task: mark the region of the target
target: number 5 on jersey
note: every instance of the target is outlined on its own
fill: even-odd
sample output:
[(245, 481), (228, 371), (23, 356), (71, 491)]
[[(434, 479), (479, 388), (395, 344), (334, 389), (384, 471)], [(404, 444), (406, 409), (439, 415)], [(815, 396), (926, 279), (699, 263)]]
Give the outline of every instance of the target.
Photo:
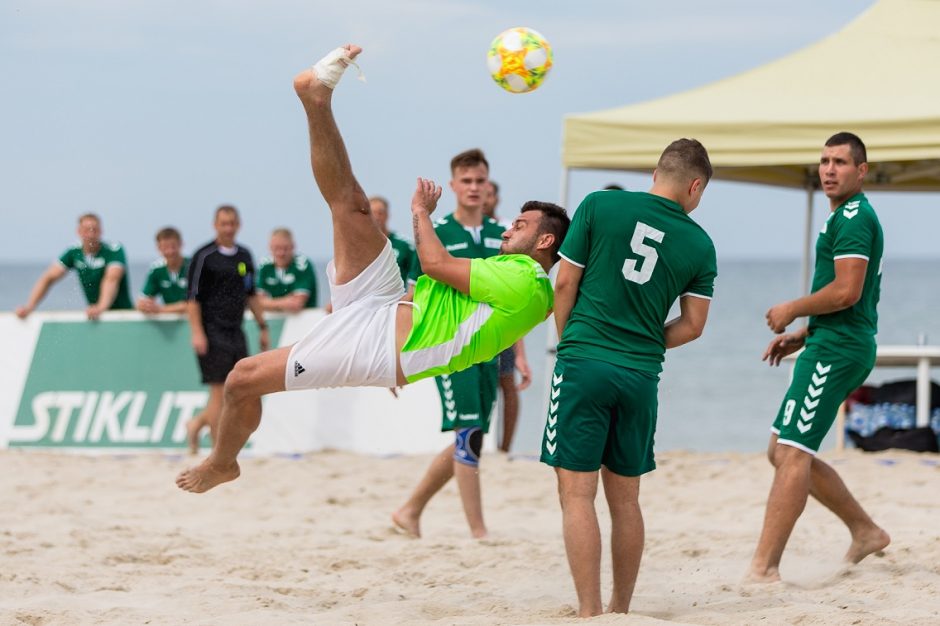
[(622, 272), (625, 279), (640, 284), (644, 284), (650, 280), (658, 259), (658, 253), (656, 249), (644, 243), (645, 238), (660, 243), (664, 240), (665, 233), (642, 222), (637, 222), (635, 230), (631, 240), (631, 248), (636, 255), (642, 257), (642, 266), (637, 270), (637, 260), (628, 258), (624, 261)]

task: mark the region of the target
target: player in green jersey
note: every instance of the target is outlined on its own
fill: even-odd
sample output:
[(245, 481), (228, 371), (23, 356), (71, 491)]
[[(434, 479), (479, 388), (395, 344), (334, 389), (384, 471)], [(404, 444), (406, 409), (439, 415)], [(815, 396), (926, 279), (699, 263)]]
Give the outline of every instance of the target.
[[(137, 309), (146, 314), (167, 313), (183, 313), (187, 311), (187, 279), (189, 260), (181, 254), (182, 240), (179, 231), (171, 226), (160, 230), (156, 235), (157, 246), (162, 258), (153, 263), (147, 276), (142, 291), (142, 295), (137, 302)], [(158, 297), (162, 300), (162, 305), (156, 301)]]
[(555, 261), (569, 221), (564, 210), (550, 203), (528, 202), (503, 238), (502, 255), (488, 259), (462, 259), (450, 255), (435, 235), (430, 217), (442, 192), (432, 181), (419, 179), (412, 203), (413, 228), (420, 261), (425, 272), (415, 286), (413, 302), (408, 301), (390, 243), (372, 219), (367, 198), (353, 174), (345, 146), (332, 114), (333, 88), (362, 49), (351, 44), (334, 50), (316, 64), (295, 77), (294, 86), (307, 114), (313, 175), (331, 213), (334, 239), (334, 258), (327, 267), (334, 313), (321, 319), (300, 342), (240, 360), (225, 382), (223, 408), (212, 452), (203, 463), (178, 475), (176, 484), (187, 491), (202, 492), (239, 476), (237, 455), (261, 420), (261, 396), (285, 390), (346, 386), (392, 387), (442, 373), (453, 372), (490, 359), (547, 317), (552, 307), (553, 293), (547, 273)]
[(286, 228), (277, 228), (272, 232), (269, 242), (271, 257), (265, 257), (260, 262), (256, 282), (256, 286), (259, 292), (259, 300), (264, 310), (296, 313), (305, 308), (315, 308), (317, 304), (317, 286), (313, 263), (304, 255), (295, 253), (295, 247), (292, 232)]
[(388, 229), (389, 203), (385, 197), (375, 195), (369, 198), (371, 215), (379, 228), (389, 240), (403, 281), (407, 281), (412, 270), (418, 263), (417, 254), (413, 244)]
[[(811, 494), (847, 525), (852, 540), (843, 560), (852, 565), (888, 546), (891, 537), (866, 514), (833, 468), (815, 456), (819, 446), (836, 417), (837, 410), (849, 394), (864, 382), (875, 363), (878, 301), (880, 292), (883, 235), (880, 223), (862, 190), (868, 167), (866, 149), (861, 139), (852, 133), (840, 132), (826, 140), (818, 167), (821, 186), (830, 203), (831, 212), (818, 237), (812, 294), (775, 305), (766, 313), (767, 325), (779, 336), (772, 340), (762, 358), (777, 366), (783, 357), (805, 346), (794, 367), (793, 378), (772, 428), (767, 455), (776, 472), (768, 499), (762, 532), (747, 577), (752, 582), (774, 582), (780, 580), (779, 565), (788, 539)], [(787, 326), (799, 317), (810, 317), (807, 327), (784, 335)]]
[[(715, 250), (709, 235), (688, 215), (697, 207), (713, 171), (706, 150), (698, 141), (681, 138), (668, 146), (659, 159), (650, 192), (602, 191), (589, 194), (578, 208), (560, 253), (562, 258), (556, 283), (555, 322), (561, 339), (551, 383), (549, 407), (540, 460), (556, 468), (566, 550), (582, 618), (602, 613), (600, 582), (601, 541), (594, 504), (600, 472), (611, 517), (613, 589), (609, 612), (628, 612), (643, 550), (644, 524), (638, 501), (640, 476), (654, 469), (653, 443), (657, 414), (657, 388), (665, 350), (695, 340), (704, 328), (717, 272)], [(670, 307), (679, 300), (680, 316), (666, 323)]]
[(68, 249), (42, 274), (32, 289), (27, 303), (17, 308), (15, 314), (24, 320), (38, 305), (51, 287), (73, 269), (77, 272), (88, 305), (86, 311), (88, 319), (95, 320), (106, 310), (133, 309), (128, 285), (127, 264), (123, 247), (119, 244), (111, 244), (101, 240), (101, 220), (96, 214), (88, 213), (79, 217), (78, 226), (79, 244)]

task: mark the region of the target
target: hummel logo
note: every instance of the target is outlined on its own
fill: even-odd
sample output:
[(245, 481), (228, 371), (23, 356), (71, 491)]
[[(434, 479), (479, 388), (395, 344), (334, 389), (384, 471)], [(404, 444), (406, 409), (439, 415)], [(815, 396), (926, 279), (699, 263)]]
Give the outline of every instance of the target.
[(297, 361), (295, 361), (294, 366), (294, 376), (296, 377), (305, 372), (306, 371), (304, 367)]
[(852, 210), (846, 209), (843, 210), (843, 214), (847, 219), (851, 219), (855, 217), (858, 213), (859, 209), (858, 210), (857, 208)]

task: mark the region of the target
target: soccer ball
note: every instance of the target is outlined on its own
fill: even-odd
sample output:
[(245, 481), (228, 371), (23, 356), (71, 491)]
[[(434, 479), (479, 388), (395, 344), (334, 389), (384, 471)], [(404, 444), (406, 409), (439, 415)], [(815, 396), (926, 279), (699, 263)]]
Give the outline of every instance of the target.
[(547, 40), (538, 32), (525, 27), (515, 27), (502, 32), (493, 41), (487, 54), (487, 65), (494, 81), (504, 89), (513, 93), (522, 93), (534, 90), (542, 83), (552, 66), (552, 49)]

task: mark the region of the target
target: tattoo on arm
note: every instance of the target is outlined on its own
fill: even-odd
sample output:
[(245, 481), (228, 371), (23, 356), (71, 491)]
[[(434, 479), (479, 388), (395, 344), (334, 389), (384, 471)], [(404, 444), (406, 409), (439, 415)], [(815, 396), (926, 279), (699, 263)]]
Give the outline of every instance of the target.
[(413, 226), (415, 242), (416, 246), (420, 244), (419, 224), (420, 222), (419, 217), (416, 213), (413, 217)]

